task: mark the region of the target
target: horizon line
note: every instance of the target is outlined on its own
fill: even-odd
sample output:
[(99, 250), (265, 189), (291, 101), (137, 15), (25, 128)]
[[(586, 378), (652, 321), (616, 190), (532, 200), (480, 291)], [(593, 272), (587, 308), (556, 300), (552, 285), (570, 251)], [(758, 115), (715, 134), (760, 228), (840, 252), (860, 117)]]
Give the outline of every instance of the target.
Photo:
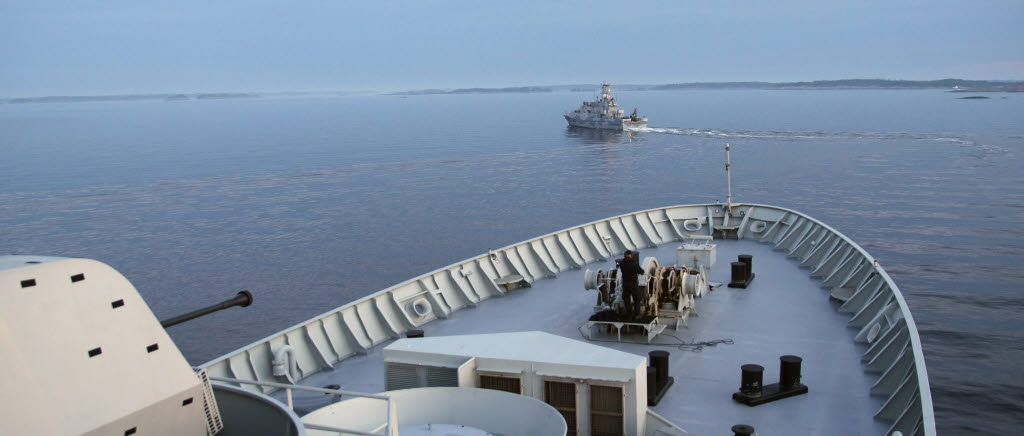
[[(0, 103), (22, 103), (80, 99), (84, 102), (123, 99), (153, 99), (179, 97), (192, 97), (196, 99), (245, 98), (257, 98), (263, 95), (297, 95), (328, 94), (336, 93), (344, 95), (361, 94), (404, 94), (428, 92), (445, 92), (467, 90), (498, 91), (503, 90), (524, 89), (561, 88), (577, 86), (600, 86), (600, 83), (566, 83), (542, 85), (521, 85), (489, 87), (426, 88), (399, 90), (357, 90), (325, 89), (321, 90), (235, 91), (152, 92), (136, 92), (85, 94), (58, 94), (0, 98)], [(731, 85), (750, 85), (781, 86), (807, 84), (826, 84), (834, 82), (853, 82), (860, 81), (917, 83), (923, 85), (939, 82), (952, 82), (983, 83), (1007, 85), (1024, 84), (1024, 80), (1008, 79), (972, 79), (950, 78), (921, 80), (909, 79), (866, 78), (848, 78), (844, 79), (823, 79), (779, 82), (755, 80), (714, 82), (710, 81), (660, 83), (624, 83), (616, 86), (644, 87), (705, 86), (725, 87)], [(855, 87), (843, 86), (844, 89), (879, 89), (871, 86)], [(670, 89), (647, 89), (651, 90), (672, 90)], [(943, 88), (934, 85), (933, 89)]]

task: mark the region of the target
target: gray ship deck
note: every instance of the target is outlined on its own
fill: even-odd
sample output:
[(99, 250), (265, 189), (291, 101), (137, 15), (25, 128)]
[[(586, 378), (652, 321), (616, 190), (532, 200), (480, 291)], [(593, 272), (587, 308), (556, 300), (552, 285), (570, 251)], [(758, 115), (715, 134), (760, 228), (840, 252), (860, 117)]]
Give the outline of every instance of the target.
[[(718, 241), (718, 262), (709, 274), (709, 280), (724, 284), (696, 301), (698, 316), (689, 318), (688, 326), (677, 331), (669, 328), (650, 345), (625, 342), (644, 340), (640, 337), (624, 337), (623, 343), (601, 342), (597, 344), (640, 355), (659, 348), (671, 352), (671, 375), (676, 380), (660, 404), (651, 409), (693, 434), (726, 434), (733, 424), (751, 424), (762, 434), (885, 434), (891, 423), (872, 418), (883, 405), (887, 397), (869, 395), (876, 378), (866, 373), (859, 358), (868, 347), (852, 341), (858, 330), (847, 328), (848, 314), (839, 313), (827, 290), (783, 251), (774, 251), (771, 245), (749, 240)], [(585, 341), (579, 328), (593, 312), (596, 292), (583, 290), (584, 269), (612, 269), (613, 263), (609, 260), (562, 272), (555, 278), (534, 281), (532, 288), (515, 290), (505, 296), (481, 302), (478, 307), (451, 313), (448, 319), (435, 320), (422, 326), (427, 336), (439, 336), (538, 330)], [(779, 356), (789, 353), (803, 357), (803, 381), (810, 393), (751, 408), (732, 401), (731, 395), (740, 385), (740, 364), (757, 363), (765, 367), (764, 384), (778, 382)], [(335, 370), (316, 373), (301, 381), (303, 385), (320, 386), (338, 384), (345, 390), (373, 393), (385, 390), (382, 346), (374, 346), (364, 355), (351, 356), (335, 365)], [(728, 288), (730, 264), (738, 254), (752, 254), (756, 277), (748, 289)], [(662, 264), (675, 264), (677, 242), (667, 242), (654, 249), (641, 249), (641, 257), (656, 256)], [(684, 351), (670, 345), (679, 341), (668, 334), (688, 342), (730, 338), (735, 343), (703, 348), (701, 352)], [(327, 395), (295, 393), (295, 408), (310, 411), (328, 403)]]

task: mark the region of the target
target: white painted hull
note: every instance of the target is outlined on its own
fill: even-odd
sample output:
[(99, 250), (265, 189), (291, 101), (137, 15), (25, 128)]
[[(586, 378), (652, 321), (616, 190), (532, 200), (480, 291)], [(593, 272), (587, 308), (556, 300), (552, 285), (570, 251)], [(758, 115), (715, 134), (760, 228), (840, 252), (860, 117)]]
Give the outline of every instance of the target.
[(594, 129), (611, 130), (621, 131), (630, 129), (647, 128), (647, 119), (643, 118), (636, 122), (631, 121), (630, 118), (614, 119), (616, 118), (582, 118), (573, 116), (569, 114), (563, 114), (570, 127), (590, 128)]

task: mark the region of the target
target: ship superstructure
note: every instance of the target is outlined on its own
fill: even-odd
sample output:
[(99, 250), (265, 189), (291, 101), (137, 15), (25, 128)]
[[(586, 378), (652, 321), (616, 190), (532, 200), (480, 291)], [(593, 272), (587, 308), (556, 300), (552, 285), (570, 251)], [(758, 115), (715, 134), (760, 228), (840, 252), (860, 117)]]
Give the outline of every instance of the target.
[(647, 127), (648, 121), (646, 117), (640, 117), (635, 108), (630, 116), (626, 116), (623, 110), (619, 109), (618, 104), (612, 95), (609, 82), (603, 82), (601, 95), (592, 101), (585, 101), (580, 108), (563, 114), (570, 127), (618, 130)]

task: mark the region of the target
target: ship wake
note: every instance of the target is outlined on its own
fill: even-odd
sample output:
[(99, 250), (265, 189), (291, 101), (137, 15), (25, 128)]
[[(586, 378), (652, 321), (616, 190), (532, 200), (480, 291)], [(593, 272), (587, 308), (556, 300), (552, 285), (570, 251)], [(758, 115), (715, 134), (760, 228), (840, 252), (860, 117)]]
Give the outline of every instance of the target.
[(991, 151), (1006, 151), (997, 147), (978, 143), (975, 139), (961, 134), (941, 133), (887, 132), (830, 132), (822, 131), (750, 130), (684, 128), (653, 127), (628, 129), (633, 132), (663, 134), (705, 138), (795, 141), (821, 140), (828, 141), (853, 140), (914, 141), (930, 141), (953, 144), (965, 147), (975, 147)]

